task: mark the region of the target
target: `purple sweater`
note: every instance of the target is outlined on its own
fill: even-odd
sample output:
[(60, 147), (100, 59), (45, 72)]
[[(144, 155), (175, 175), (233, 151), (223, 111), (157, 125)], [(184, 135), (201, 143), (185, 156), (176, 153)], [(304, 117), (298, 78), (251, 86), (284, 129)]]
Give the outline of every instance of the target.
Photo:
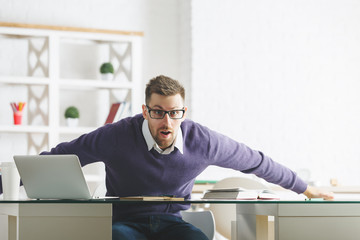
[[(141, 114), (128, 118), (115, 123), (106, 125), (92, 132), (85, 134), (70, 142), (61, 143), (50, 151), (41, 154), (76, 154), (79, 158), (82, 165), (102, 161), (106, 167), (106, 183), (108, 196), (160, 195), (169, 194), (189, 199), (195, 179), (207, 166), (212, 165), (234, 169), (246, 173), (252, 173), (272, 183), (278, 184), (285, 188), (292, 190), (298, 193), (304, 192), (307, 186), (294, 172), (272, 160), (259, 151), (255, 151), (246, 146), (190, 120), (185, 120), (181, 125), (184, 140), (183, 155), (177, 148), (171, 153), (167, 155), (160, 154), (154, 149), (148, 150), (142, 131), (142, 125), (144, 119)], [(155, 204), (145, 203), (147, 204), (113, 204), (113, 221), (139, 215), (168, 214), (179, 216), (179, 211), (189, 208), (188, 204), (177, 204), (173, 203)]]

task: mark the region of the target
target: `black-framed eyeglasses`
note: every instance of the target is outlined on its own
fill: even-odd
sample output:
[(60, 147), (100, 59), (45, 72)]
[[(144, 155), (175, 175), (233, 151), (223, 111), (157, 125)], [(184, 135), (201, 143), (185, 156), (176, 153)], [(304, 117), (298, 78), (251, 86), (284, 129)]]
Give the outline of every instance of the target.
[(149, 114), (152, 119), (163, 119), (165, 116), (165, 114), (169, 114), (167, 115), (172, 119), (182, 119), (184, 115), (185, 111), (185, 109), (177, 109), (168, 111), (155, 109), (152, 109), (148, 106), (146, 106), (148, 110)]

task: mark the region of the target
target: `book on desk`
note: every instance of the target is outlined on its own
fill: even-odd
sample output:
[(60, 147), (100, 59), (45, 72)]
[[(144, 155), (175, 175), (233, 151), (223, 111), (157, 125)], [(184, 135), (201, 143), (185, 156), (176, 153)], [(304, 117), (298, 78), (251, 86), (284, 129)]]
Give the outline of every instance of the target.
[(156, 200), (163, 201), (184, 201), (184, 198), (180, 197), (177, 197), (168, 195), (165, 195), (161, 196), (132, 196), (120, 197), (120, 200), (126, 200), (143, 201), (158, 201)]
[(275, 192), (268, 189), (254, 190), (250, 190), (237, 187), (239, 188), (227, 188), (211, 189), (207, 190), (204, 194), (203, 199), (224, 199), (245, 200), (279, 200), (280, 198)]

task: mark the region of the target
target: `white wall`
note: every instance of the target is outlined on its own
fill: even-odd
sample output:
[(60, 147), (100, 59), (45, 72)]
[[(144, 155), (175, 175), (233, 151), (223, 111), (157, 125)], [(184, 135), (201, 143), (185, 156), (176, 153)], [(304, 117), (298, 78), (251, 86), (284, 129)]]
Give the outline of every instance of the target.
[[(311, 170), (313, 179), (329, 185), (329, 178), (337, 178), (341, 184), (360, 185), (360, 93), (360, 2), (351, 0), (271, 0), (242, 1), (234, 0), (194, 0), (192, 4), (192, 47), (193, 51), (192, 94), (193, 119), (264, 152), (275, 160), (296, 170), (307, 168)], [(204, 176), (211, 176), (212, 172), (208, 171)], [(221, 170), (222, 176), (226, 173)]]
[[(188, 102), (193, 119), (265, 153), (295, 170), (306, 168), (311, 169), (313, 178), (327, 184), (332, 177), (338, 178), (341, 184), (360, 184), (360, 156), (360, 109), (357, 105), (360, 101), (358, 94), (360, 74), (360, 27), (360, 2), (353, 0), (257, 0), (253, 1), (239, 0), (66, 0), (59, 1), (39, 0), (0, 0), (0, 21), (138, 31), (144, 31), (143, 58), (143, 81), (144, 85), (153, 75), (164, 74), (182, 80), (188, 91)], [(201, 178), (220, 178), (235, 174), (230, 171), (213, 172), (208, 170)]]

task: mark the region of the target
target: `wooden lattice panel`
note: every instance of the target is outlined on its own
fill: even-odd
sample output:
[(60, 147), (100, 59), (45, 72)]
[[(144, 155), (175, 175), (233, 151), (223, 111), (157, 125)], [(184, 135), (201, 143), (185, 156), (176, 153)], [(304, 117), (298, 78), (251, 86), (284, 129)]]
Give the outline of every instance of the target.
[[(47, 85), (28, 85), (28, 99), (29, 103), (28, 110), (28, 119), (29, 125), (41, 125), (48, 126), (49, 122), (49, 112), (48, 108), (49, 100), (49, 89)], [(28, 38), (28, 76), (33, 76), (48, 77), (49, 73), (49, 63), (48, 59), (49, 53), (49, 47), (48, 38)], [(28, 154), (37, 154), (42, 151), (48, 148), (48, 134), (42, 134), (31, 133), (27, 134), (28, 142)]]

